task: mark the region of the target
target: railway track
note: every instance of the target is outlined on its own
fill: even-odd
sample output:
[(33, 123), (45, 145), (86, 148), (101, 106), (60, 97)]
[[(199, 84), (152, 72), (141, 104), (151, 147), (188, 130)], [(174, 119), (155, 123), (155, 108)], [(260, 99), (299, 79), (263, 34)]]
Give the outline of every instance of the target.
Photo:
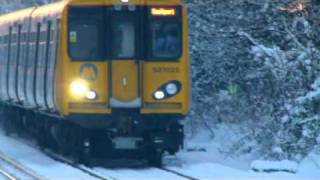
[(0, 150), (0, 162), (4, 165), (0, 167), (0, 174), (9, 180), (32, 179), (30, 180), (45, 180), (46, 178), (42, 176), (41, 176), (31, 169), (27, 168), (29, 167), (24, 166), (18, 162), (11, 158), (7, 156), (2, 152)]
[[(100, 173), (95, 172), (89, 168), (82, 166), (76, 163), (71, 160), (60, 155), (54, 153), (48, 150), (44, 150), (40, 149), (37, 145), (31, 142), (27, 142), (25, 141), (21, 138), (14, 138), (15, 140), (28, 146), (31, 148), (34, 148), (39, 150), (52, 159), (61, 163), (66, 164), (85, 173), (94, 178), (100, 180), (119, 180), (115, 178), (110, 176), (111, 177), (108, 177), (104, 175), (98, 174)], [(19, 179), (9, 179), (9, 177), (5, 175), (6, 174), (11, 175), (4, 170), (4, 174), (1, 172), (0, 173), (0, 178), (1, 176), (1, 175), (6, 177), (9, 180), (21, 180)], [(40, 177), (39, 175), (39, 178), (34, 178), (32, 179), (39, 180), (44, 180), (48, 178)], [(1, 163), (3, 153), (0, 150), (0, 161)], [(8, 158), (5, 158), (11, 161), (15, 162), (17, 162), (12, 159)], [(0, 166), (0, 172), (1, 170), (1, 168)], [(19, 164), (18, 161), (17, 164)], [(23, 180), (25, 179), (20, 179)]]
[(200, 180), (200, 179), (192, 177), (188, 175), (186, 175), (182, 173), (176, 171), (166, 168), (159, 168), (160, 170), (165, 171), (169, 173), (171, 173), (184, 178), (190, 180)]
[(73, 161), (63, 157), (59, 155), (57, 155), (49, 151), (44, 151), (45, 154), (51, 158), (62, 163), (68, 164), (68, 165), (81, 171), (97, 179), (102, 180), (117, 180), (116, 178), (109, 176), (102, 175), (96, 172), (95, 171), (88, 168), (82, 166), (74, 162)]
[[(60, 162), (65, 163), (86, 173), (89, 174), (89, 175), (101, 180), (120, 180), (116, 178), (111, 176), (106, 177), (105, 175), (102, 175), (93, 170), (92, 170), (89, 168), (81, 166), (75, 163), (70, 160), (58, 155), (48, 152), (46, 152), (47, 155), (53, 159)], [(181, 173), (170, 169), (164, 168), (155, 168), (168, 173), (170, 173), (183, 178), (183, 179), (194, 180), (201, 180)]]
[[(103, 172), (103, 174), (96, 171), (95, 170), (85, 166), (79, 164), (67, 158), (53, 152), (49, 150), (41, 150), (43, 153), (52, 159), (59, 162), (66, 164), (83, 172), (96, 179), (101, 180), (122, 180), (119, 178), (105, 175)], [(24, 172), (22, 173), (28, 176), (26, 177), (32, 177), (29, 179), (41, 180), (45, 180), (46, 178), (38, 175), (32, 170), (27, 168), (23, 166), (18, 162), (12, 159), (7, 157), (0, 150), (0, 162), (3, 161), (13, 165), (18, 170)], [(164, 167), (162, 168), (153, 167), (164, 172), (172, 174), (179, 177), (183, 179), (192, 180), (201, 180), (198, 178), (192, 177), (188, 175), (178, 172)], [(5, 170), (2, 170), (0, 166), (0, 177), (2, 176), (1, 175), (6, 177), (6, 179), (11, 180), (18, 180), (22, 178), (17, 178), (13, 175)], [(26, 142), (19, 138), (14, 138), (18, 141), (32, 148), (35, 148), (39, 149), (35, 144)]]
[(6, 170), (1, 167), (0, 168), (0, 178), (1, 176), (4, 177), (5, 179), (12, 180), (17, 180), (17, 178)]
[[(48, 151), (45, 151), (46, 155), (47, 155), (53, 159), (60, 162), (65, 163), (86, 173), (89, 175), (101, 180), (120, 180), (116, 178), (111, 176), (106, 177), (105, 175), (102, 175), (95, 171), (89, 168), (81, 166), (82, 165), (77, 164), (71, 160), (65, 158), (59, 155), (57, 155)], [(155, 168), (168, 173), (173, 174), (180, 177), (184, 179), (191, 180), (200, 180), (200, 179), (192, 177), (176, 171), (166, 168)]]

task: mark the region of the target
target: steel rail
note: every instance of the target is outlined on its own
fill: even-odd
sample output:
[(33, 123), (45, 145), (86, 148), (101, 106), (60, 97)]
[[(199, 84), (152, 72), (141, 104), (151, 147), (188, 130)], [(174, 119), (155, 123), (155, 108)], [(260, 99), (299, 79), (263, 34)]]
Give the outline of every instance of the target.
[(188, 175), (183, 174), (179, 172), (166, 168), (162, 167), (163, 168), (158, 168), (158, 169), (171, 173), (184, 178), (186, 179), (193, 180), (200, 180), (200, 179), (192, 177)]
[[(88, 174), (88, 175), (100, 180), (119, 180), (115, 178), (110, 176), (108, 177), (106, 177), (95, 172), (85, 167), (81, 167), (78, 163), (74, 162), (73, 161), (62, 156), (58, 155), (53, 152), (49, 150), (42, 150), (43, 153), (52, 159), (57, 161), (68, 165), (85, 173)], [(197, 178), (187, 175), (181, 173), (164, 167), (160, 168), (158, 167), (154, 167), (156, 168), (166, 172), (169, 173), (176, 175), (189, 180), (199, 180), (201, 179)], [(15, 139), (30, 147), (39, 149), (38, 148), (32, 144), (24, 142), (19, 139)], [(39, 176), (38, 177), (34, 179), (39, 180), (40, 180), (47, 179)], [(3, 154), (0, 150), (0, 159), (4, 158), (3, 157)], [(28, 175), (33, 176), (32, 174), (26, 173)], [(18, 180), (16, 179), (9, 179), (12, 180)], [(32, 172), (34, 171), (30, 170), (28, 170)], [(1, 171), (0, 174), (2, 174)]]
[[(116, 178), (110, 177), (105, 177), (94, 172), (88, 169), (89, 168), (82, 167), (78, 164), (62, 156), (58, 155), (53, 152), (49, 150), (45, 150), (41, 149), (37, 146), (35, 144), (26, 142), (19, 138), (13, 138), (16, 140), (32, 148), (40, 150), (40, 151), (50, 158), (61, 163), (66, 164), (87, 174), (90, 176), (100, 180), (117, 180)], [(47, 178), (42, 177), (40, 178), (36, 178), (36, 180), (40, 180), (49, 179)], [(0, 160), (3, 153), (0, 150)]]
[(20, 171), (20, 172), (29, 176), (36, 180), (44, 180), (48, 178), (46, 178), (41, 176), (36, 173), (36, 172), (29, 168), (25, 166), (13, 159), (7, 156), (2, 152), (0, 150), (0, 160), (1, 160), (12, 166), (16, 169)]
[(112, 177), (106, 177), (96, 173), (97, 172), (92, 171), (89, 169), (85, 167), (82, 167), (78, 164), (74, 162), (71, 161), (73, 160), (70, 160), (55, 154), (50, 151), (43, 151), (45, 154), (54, 160), (55, 160), (68, 165), (85, 173), (97, 179), (102, 180), (117, 180), (116, 178)]
[(9, 180), (17, 180), (19, 179), (9, 173), (5, 170), (1, 168), (0, 169), (0, 174)]

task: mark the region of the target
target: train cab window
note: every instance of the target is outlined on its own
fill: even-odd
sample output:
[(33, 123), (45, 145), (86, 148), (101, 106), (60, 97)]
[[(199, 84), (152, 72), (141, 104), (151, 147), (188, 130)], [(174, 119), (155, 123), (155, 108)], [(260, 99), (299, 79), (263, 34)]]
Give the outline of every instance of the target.
[(133, 58), (135, 55), (135, 24), (133, 16), (129, 13), (123, 12), (117, 12), (119, 13), (114, 13), (112, 17), (111, 29), (112, 44), (111, 48), (112, 58), (117, 58), (121, 59), (128, 58)]
[(69, 7), (68, 28), (68, 35), (69, 53), (72, 59), (78, 61), (86, 61), (93, 60), (91, 61), (99, 60), (103, 60), (105, 56), (105, 40), (104, 36), (105, 32), (104, 19), (104, 12), (105, 12), (103, 8), (95, 7)]
[(177, 59), (181, 56), (182, 48), (182, 25), (181, 21), (180, 8), (168, 8), (167, 10), (163, 8), (159, 8), (160, 12), (157, 8), (151, 8), (150, 13), (151, 19), (150, 17), (149, 34), (149, 40), (151, 44), (150, 48), (149, 53), (151, 59)]

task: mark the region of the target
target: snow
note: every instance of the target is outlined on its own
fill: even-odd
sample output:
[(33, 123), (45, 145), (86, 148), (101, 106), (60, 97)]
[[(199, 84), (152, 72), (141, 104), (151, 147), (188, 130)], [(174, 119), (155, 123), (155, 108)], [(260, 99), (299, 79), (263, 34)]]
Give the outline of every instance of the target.
[[(232, 136), (223, 136), (224, 127), (222, 132), (216, 132), (214, 140), (209, 134), (203, 133), (193, 138), (188, 141), (186, 150), (182, 151), (175, 156), (166, 156), (164, 161), (167, 168), (198, 179), (205, 180), (232, 180), (235, 178), (242, 180), (315, 180), (320, 179), (320, 155), (315, 152), (311, 154), (299, 164), (289, 161), (276, 162), (262, 161), (255, 161), (253, 157), (249, 156), (227, 157), (221, 153), (221, 149), (228, 143), (228, 138), (230, 141), (237, 139), (236, 133)], [(30, 146), (28, 141), (24, 143), (20, 138), (18, 141), (16, 137), (7, 137), (0, 131), (0, 143), (6, 146), (0, 146), (1, 151), (22, 164), (35, 171), (48, 179), (95, 179), (81, 171), (73, 168), (65, 164), (55, 161), (45, 155), (40, 151), (32, 146)], [(154, 168), (125, 168), (109, 169), (101, 167), (96, 167), (91, 169), (101, 175), (121, 180), (181, 180), (185, 178)], [(266, 169), (270, 168), (277, 169), (286, 169), (297, 173), (279, 172), (268, 173), (264, 172), (258, 173), (251, 170), (250, 163), (252, 167), (259, 169)], [(192, 148), (195, 151), (187, 151)]]
[(69, 166), (62, 163), (58, 163), (45, 155), (37, 149), (31, 147), (18, 141), (13, 138), (5, 137), (1, 131), (0, 133), (0, 141), (2, 145), (0, 147), (0, 151), (7, 155), (9, 157), (17, 161), (27, 167), (35, 171), (40, 175), (44, 176), (45, 178), (52, 179), (70, 179), (70, 180), (74, 179), (77, 180), (86, 179), (91, 180), (89, 179), (95, 179), (79, 170), (73, 168)]
[[(223, 149), (234, 141), (239, 139), (239, 135), (234, 127), (217, 127), (215, 130), (215, 138), (211, 139), (209, 134), (204, 131), (186, 142), (187, 149), (197, 149), (201, 151), (183, 151), (176, 156), (181, 162), (181, 166), (173, 165), (168, 165), (169, 168), (182, 173), (204, 180), (213, 180), (217, 179), (228, 180), (238, 179), (243, 180), (320, 180), (320, 154), (312, 153), (299, 164), (295, 162), (286, 160), (277, 162), (275, 161), (259, 161), (255, 154), (234, 156), (226, 156), (222, 149)], [(291, 172), (285, 172), (281, 171), (277, 172), (256, 172), (252, 170), (252, 166), (261, 170), (270, 168), (277, 170), (286, 170)], [(234, 133), (224, 133), (228, 129)]]
[[(85, 173), (70, 166), (56, 161), (47, 156), (37, 149), (28, 144), (31, 142), (22, 143), (20, 138), (18, 141), (16, 137), (6, 137), (0, 130), (0, 140), (1, 144), (5, 144), (5, 146), (0, 146), (0, 151), (4, 153), (11, 158), (12, 158), (46, 178), (50, 180), (51, 179), (57, 179), (80, 180), (84, 179), (86, 180), (95, 179)], [(99, 175), (104, 175), (107, 177), (112, 177), (119, 180), (148, 180), (152, 179), (157, 180), (157, 179), (174, 180), (180, 180), (185, 179), (173, 174), (168, 173), (159, 169), (154, 168), (132, 169), (108, 169), (97, 167), (91, 170), (96, 171)]]
[(185, 180), (185, 178), (169, 173), (166, 172), (162, 170), (154, 168), (150, 168), (136, 169), (135, 168), (131, 169), (112, 169), (98, 168), (94, 168), (94, 170), (98, 172), (100, 174), (104, 174), (115, 178), (119, 180), (167, 180)]
[[(244, 166), (239, 170), (239, 165), (243, 164), (247, 164), (249, 162), (239, 162), (234, 159), (232, 160), (236, 163), (232, 164), (230, 159), (225, 159), (225, 162), (215, 161), (213, 157), (215, 156), (219, 156), (219, 154), (214, 154), (211, 152), (189, 152), (188, 154), (189, 158), (187, 159), (183, 159), (184, 163), (183, 167), (172, 166), (168, 166), (172, 169), (177, 171), (203, 180), (220, 179), (230, 180), (236, 178), (242, 180), (284, 180), (288, 179), (297, 180), (316, 180), (320, 179), (320, 168), (313, 162), (309, 159), (304, 160), (300, 165), (290, 162), (273, 163), (262, 161), (261, 162), (253, 161), (256, 163), (263, 168), (272, 166), (274, 168), (278, 167), (278, 168), (287, 169), (293, 170), (298, 172), (296, 174), (285, 172), (274, 172), (270, 173), (264, 172), (258, 173), (251, 170), (251, 169)], [(184, 151), (177, 156), (181, 158), (185, 158), (186, 155)], [(320, 161), (320, 155), (316, 158)]]

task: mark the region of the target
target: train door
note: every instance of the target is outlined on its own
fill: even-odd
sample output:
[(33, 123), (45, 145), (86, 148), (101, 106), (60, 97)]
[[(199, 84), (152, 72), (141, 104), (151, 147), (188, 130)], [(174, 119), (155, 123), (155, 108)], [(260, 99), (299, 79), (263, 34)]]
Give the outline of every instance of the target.
[(54, 88), (55, 76), (55, 67), (57, 58), (58, 42), (60, 26), (60, 19), (56, 19), (52, 21), (50, 27), (51, 27), (49, 40), (48, 49), (47, 48), (48, 54), (48, 61), (46, 71), (46, 83), (45, 87), (46, 91), (46, 99), (48, 106), (49, 110), (55, 110), (54, 93), (55, 86)]
[(50, 45), (52, 29), (52, 21), (47, 17), (43, 19), (43, 23), (41, 23), (41, 30), (40, 34), (39, 43), (38, 57), (36, 67), (36, 101), (40, 107), (40, 108), (47, 109), (49, 108), (47, 96), (48, 96), (47, 91), (48, 72), (48, 67), (50, 55)]
[(110, 106), (113, 108), (137, 108), (141, 106), (140, 85), (140, 64), (141, 62), (139, 56), (141, 48), (139, 48), (139, 40), (141, 35), (140, 16), (141, 11), (137, 7), (131, 8), (119, 8), (121, 9), (112, 8), (109, 15), (110, 23), (109, 33), (110, 37), (110, 55), (111, 61), (109, 61), (109, 70), (110, 76), (109, 82), (110, 92)]
[(26, 82), (25, 86), (26, 96), (26, 104), (30, 107), (34, 108), (38, 106), (37, 102), (36, 101), (35, 92), (36, 68), (38, 58), (39, 44), (40, 36), (41, 24), (35, 21), (31, 23), (31, 29), (29, 35), (29, 50), (26, 67)]
[(28, 48), (27, 50), (28, 43), (27, 38), (29, 31), (29, 17), (26, 17), (24, 20), (23, 18), (22, 27), (20, 38), (20, 51), (18, 59), (18, 67), (17, 74), (18, 72), (17, 83), (17, 88), (19, 101), (24, 104), (26, 99), (25, 94), (24, 87), (26, 78), (25, 73), (25, 68), (26, 64), (27, 54)]
[(4, 100), (8, 100), (9, 98), (8, 94), (7, 83), (8, 71), (9, 55), (8, 55), (10, 43), (9, 38), (10, 38), (12, 29), (8, 27), (10, 25), (7, 25), (8, 28), (4, 31), (4, 35), (2, 38), (2, 46), (0, 58), (1, 58), (1, 62), (0, 77), (0, 85), (1, 99)]
[(18, 100), (17, 93), (17, 73), (19, 53), (20, 45), (20, 38), (22, 26), (16, 24), (10, 28), (12, 28), (12, 33), (10, 46), (9, 57), (8, 82), (8, 91), (10, 99), (11, 100), (15, 102), (19, 101)]

